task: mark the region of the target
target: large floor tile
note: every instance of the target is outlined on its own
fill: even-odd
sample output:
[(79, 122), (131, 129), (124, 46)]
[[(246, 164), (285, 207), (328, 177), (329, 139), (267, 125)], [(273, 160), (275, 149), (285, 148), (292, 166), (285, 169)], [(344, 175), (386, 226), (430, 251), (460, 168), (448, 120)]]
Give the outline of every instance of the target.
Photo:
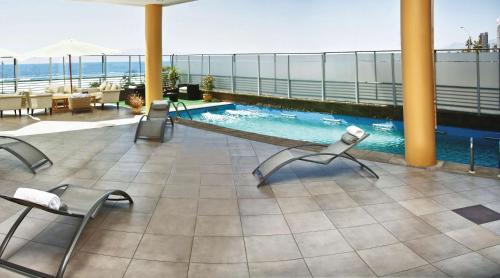
[(463, 255), (438, 262), (434, 265), (442, 271), (451, 276), (456, 277), (491, 277), (500, 273), (500, 266), (481, 255), (477, 253), (470, 253)]
[(431, 236), (417, 239), (406, 242), (405, 243), (408, 247), (425, 259), (430, 262), (434, 262), (468, 253), (470, 252), (470, 250), (456, 241), (443, 234), (439, 234)]
[(326, 256), (307, 258), (305, 260), (310, 270), (314, 277), (376, 277), (367, 265), (359, 258), (357, 254), (353, 252), (346, 253)]
[(133, 255), (141, 239), (142, 235), (138, 233), (132, 233), (115, 231), (99, 230), (98, 229), (84, 245), (82, 248), (82, 251), (99, 254), (120, 257), (128, 258), (132, 258)]
[(126, 278), (145, 277), (152, 278), (175, 277), (186, 277), (188, 272), (188, 263), (178, 263), (166, 262), (143, 260), (139, 260), (133, 259), (130, 264), (124, 277)]
[(425, 265), (427, 262), (413, 252), (407, 247), (400, 243), (396, 244), (374, 248), (360, 251), (359, 254), (364, 261), (374, 270), (377, 275), (385, 275), (402, 271)]
[(243, 237), (195, 237), (194, 239), (191, 258), (191, 262), (204, 263), (239, 263), (246, 262), (245, 249)]
[(203, 278), (207, 278), (214, 277), (212, 278), (225, 277), (231, 277), (240, 278), (249, 277), (248, 267), (246, 263), (221, 264), (210, 264), (194, 263), (189, 264), (189, 270), (188, 277), (193, 278), (198, 277)]
[(242, 226), (239, 216), (198, 216), (196, 223), (195, 235), (198, 236), (242, 236)]
[(416, 218), (407, 218), (380, 223), (388, 230), (401, 241), (405, 241), (427, 236), (437, 234), (440, 232), (433, 227), (426, 223), (420, 219), (415, 217)]
[(245, 236), (258, 235), (270, 235), (289, 234), (291, 233), (286, 221), (283, 215), (254, 215), (252, 216), (242, 216), (242, 222), (243, 232)]
[(194, 237), (180, 236), (172, 236), (145, 234), (142, 239), (136, 252), (135, 251), (134, 259), (140, 259), (160, 261), (179, 262), (189, 262), (193, 238)]
[(290, 228), (293, 233), (301, 233), (305, 232), (325, 230), (334, 229), (334, 226), (325, 214), (321, 211), (315, 211), (313, 212), (293, 213), (289, 214), (285, 214), (286, 221), (287, 221)]
[(357, 250), (367, 249), (370, 248), (397, 243), (399, 241), (380, 224), (370, 224), (372, 225), (367, 225), (340, 229), (341, 233), (350, 244)]
[(480, 226), (473, 226), (468, 228), (457, 230), (451, 231), (446, 234), (450, 237), (461, 243), (469, 248), (473, 250), (477, 250), (489, 247), (500, 244), (500, 236), (499, 236), (484, 228)]
[(130, 262), (130, 259), (113, 257), (101, 255), (80, 252), (72, 257), (65, 273), (65, 277), (79, 277), (83, 278), (87, 277), (120, 278), (124, 275)]
[(326, 230), (328, 231), (309, 232), (295, 235), (295, 239), (303, 256), (306, 257), (312, 257), (328, 255), (353, 251), (349, 244), (347, 243), (339, 232), (335, 230)]
[(250, 274), (251, 277), (267, 278), (270, 277), (286, 277), (303, 278), (307, 278), (311, 277), (308, 269), (303, 259), (298, 259), (296, 260), (283, 261), (271, 262), (249, 263), (248, 262)]
[(376, 220), (366, 212), (363, 208), (359, 207), (349, 208), (344, 209), (330, 210), (325, 212), (326, 214), (335, 225), (336, 227), (341, 228), (371, 224), (376, 223)]
[(248, 262), (260, 262), (277, 261), (299, 259), (301, 255), (295, 241), (291, 235), (275, 235), (271, 236), (255, 236), (245, 237), (246, 250), (248, 259)]

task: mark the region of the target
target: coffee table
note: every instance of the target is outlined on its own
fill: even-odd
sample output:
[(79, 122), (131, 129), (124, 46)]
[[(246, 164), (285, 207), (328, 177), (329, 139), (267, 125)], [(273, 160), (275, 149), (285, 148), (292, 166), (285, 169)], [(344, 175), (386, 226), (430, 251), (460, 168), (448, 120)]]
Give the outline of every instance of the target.
[(68, 97), (70, 96), (63, 95), (60, 95), (56, 96), (52, 96), (52, 111), (55, 113), (65, 112), (69, 111), (69, 102)]

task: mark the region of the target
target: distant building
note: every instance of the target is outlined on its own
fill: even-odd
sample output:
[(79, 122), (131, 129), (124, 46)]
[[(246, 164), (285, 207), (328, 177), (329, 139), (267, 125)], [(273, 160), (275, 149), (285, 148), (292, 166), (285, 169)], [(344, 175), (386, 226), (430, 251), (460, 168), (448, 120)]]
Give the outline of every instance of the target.
[(479, 38), (479, 43), (481, 44), (481, 48), (485, 49), (489, 49), (488, 32), (483, 32), (485, 33), (480, 33)]
[(497, 48), (500, 48), (500, 19), (497, 19)]

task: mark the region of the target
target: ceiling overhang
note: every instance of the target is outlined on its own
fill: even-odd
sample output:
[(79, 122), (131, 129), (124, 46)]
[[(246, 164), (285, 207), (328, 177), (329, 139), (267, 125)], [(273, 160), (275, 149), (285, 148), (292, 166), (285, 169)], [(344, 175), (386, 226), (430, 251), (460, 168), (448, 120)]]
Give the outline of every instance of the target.
[(117, 4), (121, 5), (140, 6), (144, 6), (152, 4), (155, 4), (165, 6), (170, 6), (184, 3), (188, 2), (197, 1), (195, 0), (72, 0), (70, 1), (91, 2), (102, 3)]

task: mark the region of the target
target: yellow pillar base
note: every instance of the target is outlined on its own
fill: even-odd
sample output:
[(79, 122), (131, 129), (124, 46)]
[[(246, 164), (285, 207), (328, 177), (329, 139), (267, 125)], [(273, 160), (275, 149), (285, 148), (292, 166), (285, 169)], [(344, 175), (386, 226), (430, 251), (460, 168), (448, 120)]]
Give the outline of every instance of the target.
[(434, 66), (433, 43), (433, 0), (401, 0), (401, 28), (402, 50), (403, 96), (404, 129), (405, 137), (405, 158), (407, 163), (412, 166), (421, 167), (436, 165), (435, 120), (434, 93)]
[(145, 68), (145, 84), (146, 96), (145, 103), (147, 107), (147, 111), (149, 111), (150, 105), (154, 100), (160, 100), (163, 98), (162, 87), (162, 24), (162, 5), (154, 4), (145, 5), (145, 33), (146, 45)]

